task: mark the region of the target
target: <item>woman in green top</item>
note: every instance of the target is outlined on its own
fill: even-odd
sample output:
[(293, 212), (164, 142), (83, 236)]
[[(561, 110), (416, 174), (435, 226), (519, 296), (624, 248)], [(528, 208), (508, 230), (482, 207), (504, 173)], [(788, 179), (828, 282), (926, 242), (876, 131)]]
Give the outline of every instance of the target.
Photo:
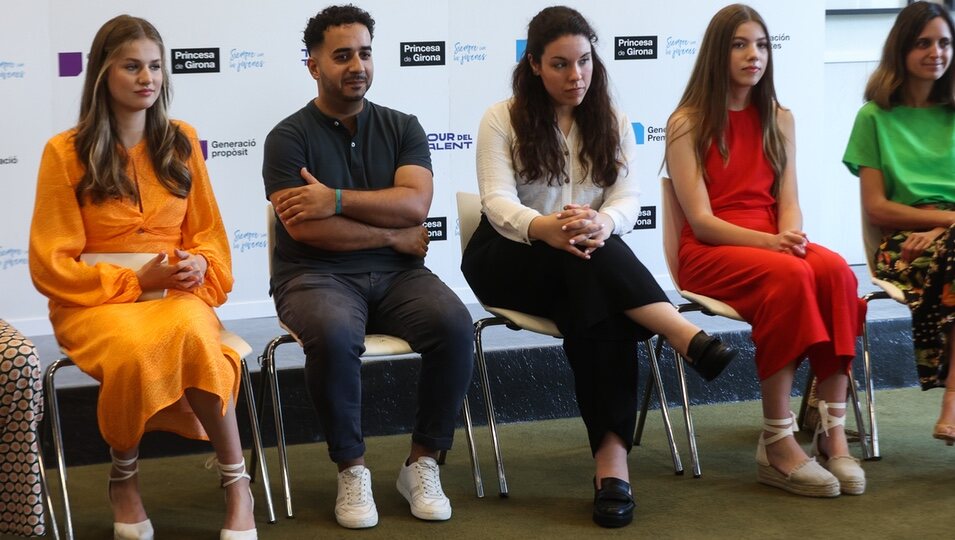
[(946, 388), (934, 437), (955, 445), (955, 376), (947, 377), (955, 348), (945, 346), (955, 338), (952, 323), (955, 319), (955, 210), (955, 80), (950, 67), (955, 26), (947, 10), (933, 3), (917, 2), (902, 10), (889, 34), (880, 64), (869, 79), (865, 92), (866, 103), (858, 113), (843, 161), (860, 178), (863, 210), (869, 222), (882, 228), (885, 234), (875, 258), (877, 276), (900, 286), (912, 311), (914, 344), (919, 378), (923, 391), (937, 386)]

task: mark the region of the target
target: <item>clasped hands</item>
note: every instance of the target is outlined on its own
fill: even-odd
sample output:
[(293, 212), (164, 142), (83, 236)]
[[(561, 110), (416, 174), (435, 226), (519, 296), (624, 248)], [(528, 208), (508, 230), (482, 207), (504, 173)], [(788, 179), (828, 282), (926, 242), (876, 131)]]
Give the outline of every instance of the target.
[(604, 241), (608, 238), (612, 232), (611, 228), (600, 222), (597, 211), (593, 209), (588, 205), (569, 204), (564, 206), (562, 211), (537, 217), (531, 223), (532, 237), (543, 241), (553, 248), (563, 250), (575, 256), (585, 259), (590, 259), (591, 253), (604, 245)]
[(774, 235), (771, 245), (771, 250), (781, 252), (788, 253), (801, 258), (805, 258), (808, 240), (805, 232), (798, 230), (787, 230)]
[(204, 256), (177, 249), (173, 252), (179, 260), (173, 264), (166, 264), (166, 254), (162, 253), (158, 254), (136, 273), (141, 287), (142, 291), (168, 289), (176, 289), (186, 291), (191, 291), (203, 285), (205, 274), (208, 268), (208, 263)]

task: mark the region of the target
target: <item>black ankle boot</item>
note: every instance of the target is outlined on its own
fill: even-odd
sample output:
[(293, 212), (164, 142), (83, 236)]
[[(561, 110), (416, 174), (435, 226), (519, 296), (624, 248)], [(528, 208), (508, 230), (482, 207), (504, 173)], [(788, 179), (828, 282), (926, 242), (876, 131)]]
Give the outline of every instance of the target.
[(600, 488), (596, 488), (596, 478), (594, 481), (595, 491), (593, 515), (593, 521), (602, 527), (615, 528), (625, 526), (632, 522), (635, 504), (629, 483), (617, 478), (607, 477), (602, 479)]
[(690, 341), (687, 355), (691, 361), (690, 366), (695, 370), (707, 381), (711, 381), (716, 378), (737, 355), (737, 351), (724, 345), (718, 337), (707, 335), (702, 329)]

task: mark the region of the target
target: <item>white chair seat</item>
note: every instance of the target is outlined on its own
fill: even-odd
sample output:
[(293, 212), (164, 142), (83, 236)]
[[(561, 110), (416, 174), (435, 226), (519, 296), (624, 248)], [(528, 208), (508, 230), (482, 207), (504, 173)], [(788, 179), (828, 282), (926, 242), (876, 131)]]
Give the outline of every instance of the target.
[[(394, 336), (381, 334), (369, 334), (365, 336), (365, 352), (362, 357), (393, 356), (411, 354), (414, 352), (408, 343), (404, 340)], [(279, 319), (278, 324), (284, 330), (302, 347), (302, 343), (298, 336), (293, 332)], [(368, 359), (363, 359), (363, 361), (368, 361)]]
[(553, 321), (545, 318), (536, 316), (513, 310), (489, 306), (481, 305), (487, 311), (497, 316), (505, 318), (523, 329), (557, 338), (563, 337)]
[(239, 336), (233, 332), (223, 329), (220, 334), (220, 341), (238, 353), (240, 357), (244, 359), (253, 352), (251, 345)]
[(718, 300), (703, 295), (680, 289), (678, 292), (682, 297), (703, 307), (704, 310), (713, 314), (733, 319), (739, 321), (745, 321), (732, 307)]
[(412, 354), (413, 351), (408, 343), (404, 340), (393, 336), (380, 334), (370, 334), (365, 336), (365, 352), (364, 356), (394, 356), (399, 355)]
[(905, 303), (905, 298), (902, 290), (892, 283), (875, 277), (871, 277), (871, 282), (882, 289), (888, 294), (890, 298), (900, 303)]

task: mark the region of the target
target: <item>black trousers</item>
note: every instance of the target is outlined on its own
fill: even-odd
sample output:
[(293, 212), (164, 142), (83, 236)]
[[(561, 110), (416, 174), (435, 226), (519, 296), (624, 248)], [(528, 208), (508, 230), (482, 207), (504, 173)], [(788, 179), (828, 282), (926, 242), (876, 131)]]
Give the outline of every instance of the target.
[(576, 397), (582, 418), (587, 428), (591, 449), (595, 453), (607, 432), (615, 433), (625, 442), (628, 452), (632, 446), (638, 403), (638, 374), (637, 345), (652, 336), (652, 332), (638, 325), (624, 314), (625, 310), (668, 300), (650, 273), (618, 236), (612, 236), (587, 261), (539, 242), (525, 244), (508, 240), (496, 232), (485, 217), (481, 222), (463, 255), (462, 270), (476, 296), (487, 305), (516, 310), (554, 320), (564, 337), (564, 350), (574, 373)]
[(456, 294), (426, 268), (397, 272), (350, 274), (301, 274), (277, 288), (274, 295), (278, 315), (281, 321), (302, 340), (306, 357), (305, 374), (307, 386), (325, 431), (330, 458), (336, 463), (357, 458), (365, 454), (361, 423), (361, 388), (360, 357), (364, 352), (365, 333), (381, 333), (403, 338), (421, 357), (421, 370), (418, 385), (418, 403), (412, 440), (432, 450), (450, 450), (457, 417), (473, 373), (473, 328), (471, 316)]

